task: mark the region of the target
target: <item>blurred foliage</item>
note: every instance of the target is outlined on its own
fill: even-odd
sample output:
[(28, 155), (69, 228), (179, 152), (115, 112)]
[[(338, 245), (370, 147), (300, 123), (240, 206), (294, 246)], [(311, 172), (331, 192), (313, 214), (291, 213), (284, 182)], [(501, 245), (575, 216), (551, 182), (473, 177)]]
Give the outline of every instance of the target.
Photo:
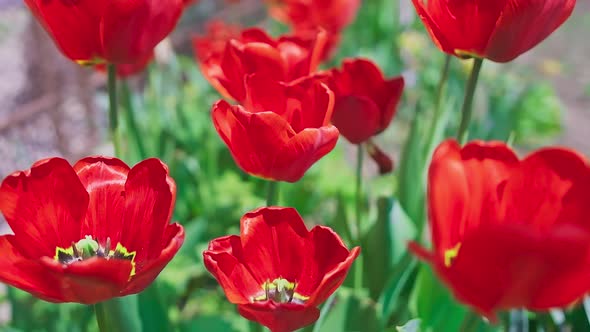
[[(351, 290), (354, 267), (345, 285), (323, 309), (321, 327), (304, 329), (315, 332), (363, 331), (457, 331), (469, 310), (457, 303), (428, 267), (420, 264), (405, 250), (407, 241), (424, 239), (426, 218), (424, 197), (426, 166), (435, 143), (455, 133), (465, 81), (471, 62), (452, 59), (442, 105), (442, 120), (430, 135), (437, 88), (445, 56), (434, 47), (415, 15), (401, 18), (398, 0), (366, 0), (355, 23), (344, 33), (339, 51), (326, 67), (337, 66), (343, 58), (361, 56), (371, 58), (381, 65), (387, 76), (403, 74), (406, 79), (407, 90), (393, 125), (379, 138), (388, 149), (399, 154), (396, 173), (385, 176), (367, 176), (365, 185), (362, 259), (365, 283), (363, 291)], [(146, 331), (214, 331), (239, 332), (248, 330), (248, 323), (238, 315), (202, 264), (202, 252), (213, 237), (239, 233), (239, 219), (246, 212), (264, 204), (265, 182), (248, 176), (238, 169), (210, 122), (210, 107), (220, 97), (202, 76), (192, 57), (178, 54), (165, 63), (152, 64), (144, 81), (130, 82), (131, 92), (122, 86), (122, 105), (126, 116), (122, 116), (124, 160), (132, 164), (154, 155), (167, 163), (178, 188), (174, 219), (186, 226), (186, 241), (180, 252), (151, 287), (139, 296), (139, 313)], [(513, 135), (516, 144), (531, 146), (549, 140), (559, 133), (561, 126), (561, 106), (552, 86), (529, 75), (520, 75), (518, 67), (507, 73), (493, 63), (486, 62), (476, 97), (476, 115), (470, 130), (470, 138), (506, 140)], [(352, 236), (348, 232), (354, 205), (354, 184), (353, 153), (348, 143), (342, 139), (334, 151), (315, 165), (301, 181), (295, 184), (281, 184), (279, 203), (297, 208), (309, 224), (331, 225), (350, 245)], [(3, 327), (1, 331), (96, 331), (92, 307), (73, 304), (52, 305), (10, 288), (7, 298), (13, 308), (10, 327)], [(565, 313), (575, 326), (574, 331), (590, 330), (584, 309), (574, 309)], [(497, 328), (479, 321), (478, 331), (496, 331)]]

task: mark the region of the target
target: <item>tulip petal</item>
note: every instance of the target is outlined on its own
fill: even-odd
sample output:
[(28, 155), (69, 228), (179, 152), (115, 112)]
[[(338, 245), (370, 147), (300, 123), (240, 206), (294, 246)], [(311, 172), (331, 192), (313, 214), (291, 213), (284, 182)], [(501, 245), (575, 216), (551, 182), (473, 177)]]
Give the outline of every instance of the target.
[(371, 60), (359, 58), (344, 60), (341, 70), (332, 70), (329, 82), (336, 96), (336, 104), (332, 121), (339, 129), (342, 135), (354, 144), (359, 144), (386, 129), (389, 125), (395, 113), (404, 88), (404, 77), (396, 77), (386, 81), (381, 71)]
[(13, 235), (7, 235), (5, 236), (0, 236), (0, 251), (2, 254), (0, 257), (0, 282), (8, 284), (34, 294), (39, 297), (50, 301), (57, 302), (63, 298), (59, 291), (47, 276), (42, 272), (43, 268), (35, 261), (26, 258), (11, 244)]
[(335, 146), (338, 139), (339, 133), (336, 127), (330, 125), (316, 129), (314, 128), (307, 128), (294, 136), (288, 141), (276, 155), (271, 168), (271, 173), (275, 176), (271, 177), (277, 179), (288, 182), (297, 182), (313, 164), (332, 150)]
[(272, 112), (251, 113), (239, 106), (231, 106), (225, 102), (221, 101), (214, 105), (212, 116), (216, 129), (230, 150), (235, 161), (245, 172), (257, 176), (279, 180), (283, 180), (283, 169), (273, 170), (273, 159), (296, 134), (288, 123), (279, 115)]
[(383, 111), (379, 129), (378, 132), (385, 130), (389, 125), (396, 113), (398, 105), (402, 96), (405, 84), (404, 78), (400, 76), (389, 80), (385, 80), (383, 85), (378, 95), (374, 97), (376, 102)]
[(502, 142), (472, 142), (461, 149), (456, 141), (449, 140), (442, 143), (435, 151), (429, 170), (428, 194), (429, 212), (432, 230), (433, 243), (440, 258), (444, 261), (444, 252), (455, 247), (461, 240), (464, 233), (480, 224), (485, 224), (497, 221), (499, 217), (498, 213), (499, 199), (496, 194), (495, 190), (500, 183), (506, 180), (512, 170), (517, 164), (518, 160), (514, 153)]
[(131, 261), (127, 260), (113, 259), (108, 260), (103, 258), (95, 257), (65, 265), (56, 261), (52, 258), (46, 257), (42, 257), (40, 262), (45, 269), (42, 273), (53, 281), (52, 287), (57, 289), (63, 300), (57, 302), (76, 302), (86, 304), (93, 304), (107, 300), (120, 295), (121, 290), (125, 287), (129, 279), (132, 268)]
[(140, 269), (136, 269), (136, 274), (122, 292), (121, 290), (121, 295), (128, 295), (138, 293), (142, 291), (152, 283), (163, 269), (173, 258), (183, 244), (185, 236), (184, 229), (181, 225), (175, 223), (167, 225), (163, 238), (164, 247), (158, 256), (154, 257)]
[(236, 236), (228, 236), (216, 239), (210, 242), (208, 249), (203, 252), (203, 258), (205, 266), (209, 272), (213, 274), (220, 284), (224, 291), (226, 296), (231, 303), (238, 304), (243, 304), (251, 302), (259, 293), (263, 292), (262, 285), (264, 281), (255, 279), (252, 273), (244, 263), (244, 258), (241, 244), (240, 237)]
[[(440, 32), (449, 43), (453, 50), (449, 53), (461, 55), (460, 52), (472, 53), (481, 56), (485, 56), (486, 47), (497, 25), (497, 22), (508, 0), (488, 1), (490, 0), (473, 0), (469, 1), (428, 1), (427, 9), (432, 21), (436, 22)], [(414, 0), (415, 4), (421, 0)]]
[(423, 0), (412, 0), (413, 4), (416, 9), (419, 16), (423, 22), (426, 29), (437, 47), (444, 52), (450, 54), (454, 54), (455, 50), (451, 42), (439, 26), (438, 22), (432, 17), (425, 5)]
[(566, 306), (583, 296), (590, 285), (590, 270), (588, 266), (590, 249), (590, 233), (581, 229), (575, 229), (568, 225), (555, 228), (552, 232), (544, 234), (533, 232), (525, 225), (512, 224), (499, 226), (482, 226), (465, 238), (457, 256), (452, 262), (450, 268), (438, 267), (439, 272), (448, 282), (459, 299), (473, 306), (481, 313), (493, 319), (495, 312), (505, 309), (523, 307), (539, 310), (546, 310), (550, 308)]
[(576, 1), (574, 0), (551, 0), (547, 1), (525, 0), (510, 0), (507, 1), (491, 37), (486, 46), (485, 52), (487, 58), (497, 62), (507, 62), (512, 60), (521, 54), (529, 50), (541, 42), (566, 21), (570, 16), (573, 11)]
[[(246, 92), (246, 100), (244, 104), (244, 108), (254, 113), (259, 112), (271, 111), (282, 116), (288, 118), (284, 112), (287, 111), (287, 89), (285, 85), (269, 76), (259, 73), (255, 73), (246, 76), (245, 80)], [(293, 121), (287, 121), (291, 123)]]
[(133, 63), (140, 59), (144, 58), (150, 54), (158, 43), (166, 37), (175, 27), (184, 7), (182, 0), (161, 0), (155, 1), (109, 1), (101, 26), (100, 34), (106, 58), (115, 63)]
[(85, 220), (78, 238), (82, 239), (87, 235), (91, 236), (104, 246), (107, 238), (115, 245), (121, 240), (121, 232), (123, 228), (125, 203), (125, 183), (130, 168), (120, 160), (115, 158), (93, 157), (88, 157), (77, 162), (73, 167), (89, 195), (89, 202)]
[(171, 218), (176, 196), (176, 186), (173, 179), (169, 175), (168, 168), (159, 159), (151, 158), (143, 161), (134, 166), (129, 172), (125, 188), (125, 207), (124, 228), (121, 235), (121, 242), (130, 252), (135, 251), (136, 270), (140, 272), (146, 260), (151, 260), (161, 255), (163, 248), (169, 244), (167, 239), (162, 238)]
[(306, 259), (304, 268), (302, 272), (302, 277), (297, 285), (296, 291), (302, 295), (310, 297), (306, 305), (312, 306), (316, 306), (324, 302), (344, 281), (351, 265), (360, 253), (360, 248), (356, 247), (349, 251), (336, 233), (328, 227), (320, 226), (316, 226), (310, 233), (309, 240), (304, 250)]
[(343, 96), (350, 95), (366, 96), (371, 98), (378, 93), (384, 81), (384, 77), (381, 71), (374, 63), (367, 59), (360, 58), (348, 59), (343, 61), (342, 67), (342, 71), (333, 70), (336, 81), (335, 83), (337, 87), (336, 93)]
[(16, 236), (10, 239), (12, 243), (25, 257), (33, 259), (42, 256), (54, 257), (57, 247), (70, 247), (72, 243), (80, 240), (81, 225), (88, 206), (88, 195), (70, 164), (66, 160), (59, 158), (53, 158), (37, 162), (29, 171), (16, 172), (4, 179), (0, 188), (0, 208), (13, 232)]
[(373, 100), (367, 97), (355, 96), (345, 96), (337, 99), (335, 106), (335, 111), (332, 118), (332, 122), (338, 129), (341, 134), (352, 144), (360, 144), (375, 135), (381, 126), (381, 112)]
[(100, 38), (99, 28), (101, 19), (105, 12), (108, 5), (108, 1), (90, 1), (84, 0), (78, 1), (48, 0), (25, 0), (25, 2), (63, 53), (69, 58), (75, 61), (85, 61), (92, 60), (97, 57), (102, 57), (102, 45)]
[(300, 102), (299, 117), (301, 120), (299, 126), (291, 124), (296, 132), (300, 132), (305, 128), (317, 128), (325, 126), (329, 124), (333, 116), (335, 99), (334, 94), (326, 85), (321, 82), (321, 77), (318, 75), (312, 76), (301, 79), (289, 86), (288, 96), (291, 98)]
[(555, 148), (547, 148), (535, 152), (523, 160), (520, 167), (513, 174), (505, 185), (502, 198), (502, 210), (505, 215), (504, 220), (508, 222), (520, 222), (543, 231), (557, 223), (575, 223), (585, 228), (590, 229), (587, 219), (590, 212), (590, 206), (587, 201), (590, 196), (590, 169), (585, 158), (570, 150)]
[(302, 273), (303, 263), (306, 258), (306, 248), (308, 231), (301, 217), (295, 209), (291, 208), (268, 207), (255, 210), (244, 215), (241, 221), (241, 240), (243, 251), (243, 257), (254, 277), (261, 285), (266, 281), (272, 281), (278, 278), (283, 278), (291, 282), (297, 282)]
[[(218, 133), (230, 151), (237, 165), (247, 173), (259, 175), (264, 174), (269, 174), (267, 170), (270, 165), (270, 158), (272, 158), (272, 151), (267, 151), (258, 155), (256, 145), (251, 141), (246, 127), (249, 131), (250, 116), (252, 116), (240, 106), (232, 106), (220, 99), (213, 107), (212, 116), (214, 125)], [(277, 121), (285, 122), (279, 119)]]
[(288, 65), (284, 60), (284, 52), (272, 46), (265, 43), (256, 42), (253, 42), (242, 45), (241, 64), (245, 74), (250, 74), (257, 73), (273, 78), (278, 81), (288, 81), (287, 75)]
[(278, 304), (270, 301), (248, 304), (238, 305), (238, 312), (245, 318), (259, 323), (267, 327), (273, 332), (291, 332), (311, 324), (319, 318), (320, 311), (315, 307), (311, 307), (290, 303), (286, 303)]

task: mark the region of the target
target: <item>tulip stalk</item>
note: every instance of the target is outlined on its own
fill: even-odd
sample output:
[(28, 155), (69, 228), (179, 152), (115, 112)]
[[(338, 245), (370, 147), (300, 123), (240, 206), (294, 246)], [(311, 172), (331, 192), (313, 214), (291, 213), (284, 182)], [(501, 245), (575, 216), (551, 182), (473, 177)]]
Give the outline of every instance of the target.
[(109, 107), (109, 124), (110, 132), (113, 143), (114, 148), (115, 156), (120, 156), (120, 147), (118, 133), (117, 134), (118, 126), (118, 115), (117, 92), (117, 84), (116, 65), (111, 63), (107, 64), (108, 78), (108, 85)]
[(467, 136), (467, 130), (469, 126), (471, 119), (473, 107), (473, 101), (476, 87), (483, 62), (483, 58), (475, 58), (469, 79), (467, 83), (465, 93), (464, 100), (461, 112), (461, 119), (459, 127), (457, 134), (457, 140), (462, 144), (466, 142)]
[(268, 181), (267, 192), (266, 202), (266, 206), (272, 206), (277, 204), (278, 202), (278, 194), (279, 196), (278, 188), (279, 184), (278, 181)]
[(448, 54), (445, 54), (445, 59), (444, 64), (441, 71), (440, 79), (438, 83), (435, 97), (434, 112), (430, 126), (427, 135), (427, 140), (426, 151), (429, 155), (434, 148), (434, 141), (436, 133), (437, 125), (439, 123), (442, 114), (441, 107), (443, 92), (447, 82), (450, 69), (450, 64), (452, 56)]
[(94, 307), (97, 321), (100, 332), (137, 332), (141, 331), (141, 324), (136, 313), (137, 305), (135, 297), (116, 298), (95, 304)]
[(132, 135), (136, 143), (137, 150), (140, 158), (138, 158), (142, 160), (148, 157), (144, 143), (137, 125), (137, 122), (134, 113), (130, 90), (126, 80), (123, 80), (121, 86), (121, 96), (122, 104), (124, 109), (126, 121)]
[[(361, 226), (362, 204), (362, 181), (363, 159), (364, 155), (363, 153), (363, 149), (361, 144), (357, 144), (356, 170), (355, 195), (355, 208), (356, 238), (356, 245), (361, 245), (362, 235)], [(362, 289), (363, 271), (362, 257), (355, 262), (355, 273), (354, 284), (356, 289)]]

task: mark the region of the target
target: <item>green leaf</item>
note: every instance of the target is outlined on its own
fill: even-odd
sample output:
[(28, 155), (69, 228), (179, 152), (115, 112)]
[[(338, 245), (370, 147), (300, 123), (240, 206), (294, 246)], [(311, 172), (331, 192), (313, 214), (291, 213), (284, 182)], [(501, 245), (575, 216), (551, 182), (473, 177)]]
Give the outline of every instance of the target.
[(412, 121), (411, 128), (400, 157), (400, 163), (398, 169), (398, 194), (399, 200), (410, 218), (415, 224), (418, 230), (422, 229), (425, 217), (424, 208), (424, 198), (425, 186), (424, 181), (425, 157), (423, 154), (424, 149), (422, 141), (423, 132), (420, 119), (419, 105), (417, 104), (414, 117)]
[(447, 288), (438, 279), (428, 265), (422, 265), (418, 274), (414, 290), (411, 297), (411, 302), (410, 306), (416, 317), (420, 317), (424, 331), (459, 331), (462, 323), (467, 312), (467, 309), (455, 302)]
[(328, 313), (321, 327), (320, 331), (325, 332), (350, 332), (354, 331), (369, 332), (382, 332), (382, 330), (375, 303), (369, 298), (360, 294), (355, 294), (352, 290), (345, 288), (340, 288), (336, 296), (333, 307)]
[(414, 224), (406, 214), (398, 201), (393, 198), (380, 197), (377, 202), (378, 208), (378, 214), (377, 219), (364, 239), (364, 269), (370, 295), (374, 299), (378, 298), (396, 265), (407, 251), (407, 242), (414, 239), (417, 233)]
[(352, 228), (348, 225), (350, 221), (347, 216), (346, 205), (346, 201), (342, 194), (338, 193), (336, 200), (336, 210), (334, 216), (330, 225), (336, 233), (340, 234), (342, 239), (346, 243), (352, 243), (353, 237), (349, 230)]
[(390, 324), (391, 316), (396, 312), (402, 312), (406, 311), (407, 302), (406, 297), (402, 298), (403, 293), (411, 284), (416, 274), (417, 260), (408, 252), (396, 266), (394, 272), (390, 274), (390, 278), (381, 294), (378, 302), (381, 309), (381, 316), (383, 320), (383, 325), (386, 326)]
[(567, 320), (567, 324), (571, 329), (571, 331), (590, 331), (590, 318), (589, 320), (590, 315), (587, 314), (585, 309), (583, 305), (580, 305), (571, 310), (566, 313)]

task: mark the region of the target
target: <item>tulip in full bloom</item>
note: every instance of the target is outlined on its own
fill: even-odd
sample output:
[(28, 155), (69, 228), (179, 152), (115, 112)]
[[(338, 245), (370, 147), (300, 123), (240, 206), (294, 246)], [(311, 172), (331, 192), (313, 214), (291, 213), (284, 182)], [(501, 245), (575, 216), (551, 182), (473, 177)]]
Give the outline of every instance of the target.
[(89, 157), (79, 161), (72, 167), (66, 160), (59, 158), (42, 160), (34, 164), (30, 170), (17, 172), (5, 178), (0, 187), (0, 208), (13, 234), (0, 236), (0, 281), (29, 292), (42, 299), (53, 302), (77, 302), (85, 304), (93, 304), (115, 297), (138, 293), (148, 286), (172, 258), (183, 243), (184, 231), (179, 224), (169, 224), (175, 199), (175, 183), (169, 176), (167, 167), (157, 159), (146, 159), (130, 169), (126, 164), (115, 158)]
[(471, 306), (480, 313), (494, 320), (498, 311), (519, 308), (542, 310), (570, 305), (583, 297), (590, 287), (590, 169), (586, 159), (572, 151), (560, 148), (539, 149), (520, 161), (512, 150), (503, 143), (474, 141), (461, 148), (455, 141), (445, 141), (434, 152), (428, 175), (428, 203), (432, 236), (432, 253), (414, 243), (410, 246), (413, 251), (430, 264), (459, 300)]
[(173, 30), (184, 8), (183, 0), (139, 0), (135, 1), (95, 0), (24, 0), (27, 5), (55, 42), (58, 47), (68, 58), (81, 64), (114, 63), (135, 63), (149, 56), (155, 46)]
[(215, 277), (222, 287), (228, 300), (238, 306), (239, 313), (246, 318), (266, 326), (273, 332), (290, 332), (315, 322), (319, 316), (318, 306), (328, 298), (343, 282), (352, 263), (360, 253), (360, 248), (356, 247), (349, 251), (338, 236), (328, 227), (316, 226), (309, 232), (300, 216), (294, 208), (266, 207), (247, 213), (241, 220), (240, 236), (226, 236), (211, 241), (207, 250), (203, 252), (205, 266)]
[(239, 102), (244, 102), (246, 95), (244, 80), (247, 75), (256, 73), (268, 76), (277, 81), (288, 83), (306, 76), (314, 72), (319, 64), (320, 59), (325, 43), (326, 35), (325, 31), (320, 31), (312, 37), (283, 36), (275, 40), (269, 36), (262, 29), (253, 28), (242, 31), (239, 38), (230, 39), (226, 44), (222, 56), (210, 56), (204, 61), (200, 60), (200, 66), (204, 75), (224, 97), (233, 99)]
[(388, 127), (396, 112), (404, 87), (404, 79), (400, 76), (389, 79), (385, 79), (379, 68), (371, 61), (364, 59), (349, 59), (344, 61), (341, 70), (334, 69), (330, 72), (329, 85), (335, 93), (335, 105), (332, 119), (332, 123), (338, 128), (340, 132), (349, 142), (355, 144), (368, 143), (369, 151), (380, 167), (381, 173), (386, 173), (392, 169), (393, 165), (390, 159), (372, 142), (371, 138), (383, 131)]
[(333, 93), (323, 84), (311, 77), (289, 84), (278, 82), (264, 75), (254, 74), (245, 79), (247, 95), (244, 105), (233, 106), (222, 100), (214, 105), (212, 115), (215, 128), (230, 150), (235, 161), (241, 169), (252, 175), (271, 180), (293, 182), (298, 181), (311, 166), (335, 147), (339, 134), (337, 128), (329, 124), (334, 104)]
[(561, 25), (571, 14), (575, 5), (576, 0), (466, 0), (462, 1), (442, 0), (413, 0), (414, 5), (426, 28), (436, 45), (444, 52), (461, 57), (473, 57), (486, 58), (496, 62), (509, 62), (539, 44)]

